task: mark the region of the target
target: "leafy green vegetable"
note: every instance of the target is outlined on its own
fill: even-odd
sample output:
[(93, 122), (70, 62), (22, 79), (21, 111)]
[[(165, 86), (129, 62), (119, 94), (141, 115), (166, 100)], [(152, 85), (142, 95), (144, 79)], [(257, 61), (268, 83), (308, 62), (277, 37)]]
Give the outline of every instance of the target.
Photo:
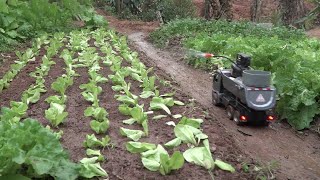
[(84, 158), (80, 161), (81, 165), (81, 169), (80, 172), (79, 172), (82, 177), (88, 178), (92, 178), (98, 176), (104, 177), (108, 177), (108, 175), (106, 171), (100, 166), (100, 163), (96, 163), (96, 162), (98, 159), (98, 157), (93, 157), (91, 158)]
[(182, 117), (182, 118), (179, 122), (179, 124), (187, 125), (191, 126), (195, 128), (200, 128), (201, 123), (203, 123), (203, 120), (201, 119), (196, 119), (192, 118)]
[(101, 141), (97, 139), (95, 135), (93, 133), (92, 135), (88, 135), (87, 134), (86, 139), (83, 144), (84, 144), (84, 146), (88, 148), (99, 147), (105, 147), (109, 145), (110, 145), (110, 138), (107, 134), (103, 139), (102, 137)]
[(61, 105), (56, 103), (51, 103), (50, 106), (51, 107), (47, 110), (45, 110), (45, 118), (49, 120), (51, 124), (55, 125), (53, 126), (57, 126), (62, 123), (63, 123), (68, 115), (68, 112), (64, 112), (65, 108), (65, 105)]
[(181, 168), (184, 164), (184, 160), (183, 155), (179, 152), (178, 151), (174, 152), (174, 153), (171, 158), (169, 156), (166, 150), (160, 145), (158, 145), (156, 149), (149, 150), (145, 152), (141, 153), (142, 158), (142, 162), (145, 167), (151, 171), (158, 171), (163, 175), (169, 174), (172, 170), (176, 170)]
[(102, 92), (102, 88), (96, 85), (96, 83), (91, 81), (91, 82), (87, 83), (89, 84), (84, 84), (80, 85), (79, 89), (83, 89), (86, 91), (82, 92), (82, 94), (85, 99), (86, 100), (90, 102), (92, 102), (94, 107), (99, 107), (99, 102), (98, 95)]
[(121, 127), (120, 130), (120, 134), (123, 136), (125, 136), (133, 140), (133, 141), (137, 141), (143, 136), (145, 136), (145, 133), (143, 131), (139, 130), (132, 130), (124, 128)]
[(183, 141), (179, 138), (176, 138), (168, 142), (163, 146), (170, 148), (171, 148), (179, 146), (182, 142)]
[(96, 120), (101, 122), (107, 119), (108, 114), (106, 110), (104, 108), (100, 107), (89, 107), (84, 111), (84, 115), (87, 117), (91, 116), (92, 117)]
[(35, 103), (39, 101), (40, 97), (40, 93), (46, 92), (47, 91), (43, 87), (36, 85), (30, 88), (26, 91), (23, 94), (21, 99), (23, 100), (21, 101), (27, 104), (31, 103)]
[(58, 77), (56, 81), (51, 84), (51, 88), (55, 91), (59, 93), (60, 93), (61, 96), (64, 96), (66, 89), (73, 84), (73, 78), (71, 78), (67, 76), (60, 76), (62, 77)]
[(121, 104), (118, 108), (120, 113), (124, 115), (130, 115), (132, 110), (133, 109), (126, 104)]
[(187, 162), (192, 163), (197, 165), (202, 166), (209, 170), (213, 169), (215, 165), (210, 149), (209, 142), (207, 139), (203, 141), (204, 147), (196, 147), (186, 150), (183, 154), (183, 156)]
[(50, 96), (44, 100), (46, 101), (46, 102), (50, 104), (50, 103), (54, 103), (61, 104), (61, 105), (65, 104), (65, 102), (67, 98), (66, 96), (63, 97), (55, 95), (54, 96)]
[(152, 91), (143, 91), (140, 96), (141, 98), (146, 99), (150, 97), (155, 95), (156, 94)]
[(224, 162), (220, 160), (216, 159), (215, 161), (215, 165), (216, 165), (221, 169), (226, 171), (233, 172), (231, 173), (235, 172), (235, 170), (231, 165)]
[(0, 169), (1, 175), (4, 175), (20, 173), (31, 178), (36, 178), (40, 176), (44, 177), (48, 177), (49, 175), (58, 179), (76, 179), (78, 175), (79, 166), (71, 162), (67, 154), (63, 149), (58, 139), (51, 131), (41, 126), (37, 120), (27, 119), (22, 122), (12, 124), (6, 121), (0, 121)]
[(135, 142), (131, 141), (126, 143), (126, 148), (129, 152), (134, 153), (140, 153), (144, 152), (148, 150), (151, 150), (156, 148), (156, 145), (148, 143)]
[(129, 120), (125, 120), (122, 122), (126, 124), (130, 124), (130, 125), (136, 122), (139, 124), (141, 124), (143, 126), (145, 135), (148, 136), (148, 121), (147, 114), (151, 112), (144, 112), (143, 108), (143, 104), (142, 106), (137, 105), (131, 109), (130, 114), (132, 118), (128, 119)]
[(105, 159), (105, 157), (101, 154), (100, 150), (96, 150), (88, 149), (87, 148), (86, 153), (88, 156), (97, 156), (98, 157), (97, 161), (104, 161)]
[(166, 115), (158, 115), (156, 116), (155, 116), (151, 119), (158, 120), (159, 119), (169, 117)]
[(104, 133), (108, 130), (109, 126), (109, 121), (107, 120), (105, 120), (101, 122), (94, 120), (93, 119), (90, 123), (90, 127), (98, 134), (100, 134)]
[(171, 116), (171, 112), (169, 108), (168, 109), (168, 105), (170, 107), (174, 105), (173, 99), (171, 97), (170, 100), (173, 100), (169, 102), (169, 99), (166, 100), (160, 97), (153, 97), (151, 102), (150, 103), (150, 109), (153, 110), (157, 110), (162, 109), (168, 113), (166, 114), (170, 114)]
[(19, 122), (21, 118), (25, 117), (26, 113), (27, 113), (28, 105), (22, 102), (18, 102), (12, 101), (10, 103), (11, 108), (3, 107), (1, 108), (0, 119), (0, 120), (4, 120), (9, 121), (12, 123), (14, 123)]

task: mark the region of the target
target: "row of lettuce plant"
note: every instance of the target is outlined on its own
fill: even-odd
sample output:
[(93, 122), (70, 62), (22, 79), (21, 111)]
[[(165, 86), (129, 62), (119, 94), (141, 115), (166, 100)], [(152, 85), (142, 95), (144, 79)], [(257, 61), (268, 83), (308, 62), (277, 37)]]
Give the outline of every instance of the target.
[[(235, 170), (232, 166), (220, 160), (213, 160), (211, 152), (209, 147), (208, 136), (202, 133), (200, 129), (201, 119), (191, 119), (183, 117), (174, 130), (177, 138), (165, 144), (166, 147), (170, 148), (178, 146), (183, 142), (187, 144), (191, 144), (190, 149), (182, 153), (176, 150), (171, 157), (165, 149), (160, 144), (156, 146), (155, 144), (142, 142), (138, 142), (141, 137), (148, 136), (148, 115), (153, 114), (153, 111), (144, 112), (143, 104), (139, 105), (138, 97), (146, 99), (152, 97), (149, 110), (163, 110), (169, 115), (175, 118), (181, 118), (183, 115), (171, 115), (170, 107), (176, 105), (184, 105), (184, 102), (176, 101), (171, 97), (174, 93), (160, 95), (159, 91), (155, 85), (156, 77), (147, 75), (152, 71), (152, 68), (146, 69), (145, 65), (138, 59), (137, 53), (131, 52), (124, 37), (117, 37), (111, 30), (107, 33), (115, 50), (101, 43), (101, 51), (108, 55), (104, 59), (104, 64), (108, 65), (113, 73), (109, 78), (113, 84), (112, 89), (119, 93), (115, 97), (118, 101), (122, 103), (119, 107), (119, 112), (124, 115), (130, 116), (130, 119), (124, 120), (123, 124), (130, 124), (137, 123), (142, 125), (143, 131), (120, 128), (120, 133), (132, 140), (126, 144), (127, 150), (132, 153), (140, 153), (141, 157), (142, 163), (148, 170), (157, 171), (164, 175), (168, 174), (173, 170), (181, 169), (184, 163), (184, 159), (188, 162), (202, 166), (211, 171), (215, 165), (226, 171), (234, 172)], [(139, 97), (130, 92), (130, 84), (125, 81), (126, 77), (130, 77), (135, 81), (140, 82), (140, 86), (143, 90)], [(130, 63), (131, 67), (126, 67), (122, 66), (123, 59)], [(166, 115), (161, 115), (153, 118), (157, 119), (168, 116)], [(202, 141), (204, 146), (198, 147)]]
[[(36, 80), (34, 84), (30, 85), (30, 87), (22, 93), (21, 102), (17, 102), (13, 101), (10, 102), (10, 108), (4, 107), (2, 109), (2, 117), (7, 120), (12, 120), (12, 123), (16, 123), (16, 122), (20, 121), (21, 118), (25, 117), (28, 109), (28, 105), (31, 103), (33, 104), (39, 101), (41, 94), (41, 93), (46, 92), (46, 89), (44, 83), (45, 82), (44, 77), (47, 76), (49, 71), (51, 67), (55, 62), (51, 60), (51, 57), (55, 55), (60, 47), (62, 45), (58, 45), (61, 39), (60, 38), (60, 34), (56, 33), (51, 40), (46, 43), (46, 44), (50, 44), (47, 48), (47, 55), (42, 56), (42, 63), (38, 68), (37, 66), (35, 71), (30, 73), (30, 76), (34, 78)], [(40, 48), (40, 44), (38, 44), (38, 48)]]
[(46, 34), (36, 39), (35, 40), (32, 47), (27, 49), (24, 53), (19, 52), (21, 51), (16, 51), (16, 55), (18, 58), (18, 59), (13, 65), (12, 63), (10, 67), (11, 69), (7, 72), (6, 72), (0, 81), (0, 93), (5, 89), (7, 89), (10, 85), (10, 84), (17, 75), (28, 63), (28, 62), (35, 61), (35, 57), (39, 54), (39, 51), (42, 45), (44, 44), (48, 44), (49, 42), (47, 41), (48, 37)]
[[(72, 51), (77, 52), (79, 56), (72, 61), (77, 61), (76, 67), (84, 67), (88, 68), (89, 80), (88, 84), (83, 84), (78, 87), (83, 90), (82, 95), (86, 101), (87, 101), (93, 104), (84, 111), (84, 116), (93, 118), (90, 123), (91, 129), (97, 134), (105, 134), (109, 127), (109, 121), (107, 112), (104, 108), (99, 106), (99, 95), (102, 91), (102, 88), (97, 83), (105, 83), (109, 80), (98, 73), (101, 68), (99, 64), (99, 58), (94, 47), (89, 47), (88, 41), (89, 41), (91, 37), (89, 31), (75, 31), (70, 34), (70, 43), (68, 46)], [(110, 137), (107, 135), (100, 140), (94, 134), (90, 134), (92, 135), (87, 135), (85, 140), (83, 144), (86, 148), (86, 154), (88, 157), (83, 158), (80, 162), (83, 166), (81, 173), (83, 177), (90, 178), (97, 176), (107, 177), (108, 175), (106, 171), (102, 168), (99, 162), (104, 162), (105, 158), (97, 148), (104, 148), (111, 145), (110, 141)]]
[[(91, 117), (90, 126), (93, 131), (97, 134), (105, 134), (109, 127), (108, 111), (99, 105), (99, 96), (102, 92), (102, 88), (97, 84), (101, 83), (105, 83), (109, 80), (98, 73), (101, 68), (99, 64), (100, 57), (98, 55), (95, 47), (86, 47), (80, 54), (79, 61), (83, 66), (88, 68), (89, 80), (88, 84), (83, 84), (78, 87), (83, 90), (82, 95), (86, 101), (87, 101), (93, 104), (84, 111), (84, 115), (87, 117)], [(82, 160), (91, 161), (91, 166), (94, 166), (96, 173), (86, 178), (91, 178), (94, 176), (108, 176), (107, 172), (101, 167), (99, 162), (105, 162), (105, 157), (101, 153), (101, 152), (98, 148), (104, 148), (112, 144), (110, 142), (111, 138), (107, 135), (103, 137), (99, 140), (95, 135), (96, 134), (86, 135), (86, 139), (84, 142), (84, 146), (87, 148), (86, 153), (89, 157)], [(85, 36), (91, 37), (89, 33)], [(89, 38), (87, 41), (91, 39)]]
[(40, 98), (41, 93), (46, 91), (44, 84), (44, 77), (47, 76), (51, 66), (55, 64), (51, 59), (58, 51), (61, 46), (61, 34), (55, 34), (52, 39), (46, 43), (51, 45), (47, 48), (47, 54), (42, 57), (42, 63), (34, 72), (30, 73), (30, 76), (35, 78), (36, 82), (30, 86), (30, 88), (24, 91), (21, 98), (21, 102), (12, 101), (10, 104), (11, 108), (2, 107), (0, 115), (0, 127), (1, 131), (0, 148), (0, 174), (3, 178), (20, 179), (24, 176), (36, 178), (48, 178), (48, 176), (54, 177), (56, 179), (76, 179), (79, 175), (80, 165), (74, 163), (70, 161), (67, 152), (64, 151), (59, 141), (61, 134), (53, 132), (49, 127), (45, 128), (37, 121), (28, 118), (20, 122), (21, 119), (26, 117), (28, 106), (31, 103), (36, 103)]

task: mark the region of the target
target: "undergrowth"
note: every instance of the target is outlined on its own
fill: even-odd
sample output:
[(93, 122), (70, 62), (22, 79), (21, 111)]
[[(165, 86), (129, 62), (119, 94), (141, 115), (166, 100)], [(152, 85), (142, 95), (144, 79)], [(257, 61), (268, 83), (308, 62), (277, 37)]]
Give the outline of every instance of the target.
[[(284, 27), (279, 27), (267, 28), (248, 22), (205, 21), (204, 20), (186, 19), (171, 22), (157, 30), (151, 34), (151, 40), (159, 46), (164, 46), (173, 38), (178, 37), (182, 39), (184, 47), (198, 51), (207, 52), (234, 57), (241, 52), (252, 56), (252, 68), (261, 70), (270, 71), (273, 73), (272, 80), (273, 84), (277, 89), (277, 111), (281, 119), (286, 119), (295, 129), (300, 130), (309, 127), (315, 116), (320, 113), (319, 107), (320, 89), (320, 77), (318, 73), (320, 70), (319, 62), (320, 56), (320, 41), (307, 38), (303, 31), (295, 29), (288, 29)], [(208, 69), (221, 60), (213, 58), (208, 60), (192, 58), (187, 62), (195, 67)], [(226, 63), (224, 67), (228, 68), (230, 64)]]

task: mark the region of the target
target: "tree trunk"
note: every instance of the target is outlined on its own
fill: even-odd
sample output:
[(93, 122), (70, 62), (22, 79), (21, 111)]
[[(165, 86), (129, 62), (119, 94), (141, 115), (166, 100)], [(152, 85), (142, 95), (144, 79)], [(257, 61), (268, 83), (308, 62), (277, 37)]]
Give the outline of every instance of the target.
[(117, 13), (119, 14), (121, 12), (121, 8), (122, 0), (115, 0), (116, 10)]
[(220, 0), (221, 8), (221, 12), (219, 13), (221, 13), (220, 17), (224, 18), (230, 21), (231, 21), (233, 17), (232, 8), (232, 0)]
[(230, 20), (232, 19), (232, 7), (231, 0), (205, 0), (205, 18), (208, 19), (213, 19), (211, 18), (217, 19), (224, 18)]
[(262, 4), (262, 0), (252, 0), (251, 10), (250, 14), (251, 12), (251, 21), (255, 22), (259, 22), (261, 15), (262, 11), (261, 8)]
[(284, 25), (288, 26), (292, 25), (297, 27), (302, 25), (303, 24), (298, 24), (295, 22), (302, 18), (306, 15), (306, 11), (303, 0), (280, 0), (280, 6), (282, 17), (282, 21)]

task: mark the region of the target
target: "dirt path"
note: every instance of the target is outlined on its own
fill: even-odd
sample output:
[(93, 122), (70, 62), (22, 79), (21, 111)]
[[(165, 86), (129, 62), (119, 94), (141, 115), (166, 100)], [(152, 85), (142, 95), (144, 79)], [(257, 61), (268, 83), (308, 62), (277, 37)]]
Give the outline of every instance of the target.
[[(278, 123), (269, 128), (245, 127), (239, 127), (227, 119), (224, 109), (211, 106), (211, 80), (210, 75), (204, 72), (188, 66), (183, 62), (178, 61), (184, 57), (175, 50), (176, 53), (164, 51), (157, 49), (151, 44), (145, 40), (146, 36), (144, 33), (131, 33), (128, 37), (134, 47), (141, 52), (146, 54), (149, 58), (150, 62), (155, 66), (163, 70), (175, 80), (185, 92), (195, 99), (201, 104), (210, 110), (210, 113), (225, 126), (225, 128), (232, 136), (239, 147), (245, 152), (253, 158), (264, 162), (277, 161), (281, 164), (276, 175), (278, 179), (320, 179), (320, 150), (319, 137), (312, 134), (308, 135), (298, 135), (290, 128)], [(246, 136), (240, 133), (239, 130), (251, 135), (252, 136)]]

